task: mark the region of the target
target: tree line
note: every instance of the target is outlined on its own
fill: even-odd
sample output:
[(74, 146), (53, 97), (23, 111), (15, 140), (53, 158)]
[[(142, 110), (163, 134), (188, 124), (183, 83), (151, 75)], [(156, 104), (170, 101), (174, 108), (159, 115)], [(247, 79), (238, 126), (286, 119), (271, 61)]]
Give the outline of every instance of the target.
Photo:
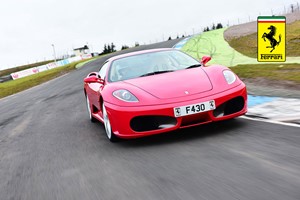
[[(217, 23), (217, 25), (214, 24), (210, 27), (208, 26), (203, 29), (203, 32), (207, 32), (207, 31), (219, 29), (223, 28), (223, 27), (222, 23)], [(168, 40), (172, 40), (171, 36), (169, 36)], [(177, 35), (176, 39), (179, 39), (179, 36)], [(186, 36), (182, 35), (182, 39), (183, 38)]]
[[(115, 50), (116, 47), (113, 42), (110, 44), (104, 44), (104, 46), (103, 51), (99, 54), (102, 55), (110, 53), (116, 52), (116, 48)], [(130, 47), (126, 45), (122, 45), (121, 50), (124, 50), (129, 48)], [(135, 44), (135, 47), (139, 46), (139, 44), (137, 41)]]
[(218, 25), (213, 24), (210, 29), (208, 26), (205, 28), (204, 28), (203, 32), (207, 32), (207, 31), (219, 29), (223, 28), (223, 25), (220, 23), (216, 24)]
[(101, 55), (110, 53), (115, 52), (116, 52), (115, 46), (116, 47), (113, 43), (109, 44), (104, 44), (104, 48), (101, 54)]
[[(116, 52), (116, 45), (115, 47), (114, 43), (110, 43), (112, 44), (105, 44), (102, 52), (100, 53), (101, 55), (111, 53)], [(217, 23), (217, 25), (214, 24), (210, 27), (208, 26), (204, 28), (203, 32), (207, 32), (207, 31), (219, 29), (223, 28), (223, 27), (222, 23)], [(122, 45), (121, 50), (124, 50), (129, 48), (130, 47), (126, 45)], [(135, 47), (139, 46), (139, 44), (137, 41), (135, 44)], [(172, 40), (171, 36), (169, 36), (167, 40)], [(179, 39), (179, 38), (178, 34), (176, 38)], [(182, 35), (182, 39), (183, 38), (186, 36)]]

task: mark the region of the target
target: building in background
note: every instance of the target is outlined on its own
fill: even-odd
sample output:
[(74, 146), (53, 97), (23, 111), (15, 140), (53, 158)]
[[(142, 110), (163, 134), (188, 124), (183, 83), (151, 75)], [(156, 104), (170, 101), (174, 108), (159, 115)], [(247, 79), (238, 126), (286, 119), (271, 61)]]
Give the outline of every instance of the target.
[(75, 56), (80, 56), (90, 54), (90, 50), (88, 46), (87, 45), (83, 45), (85, 46), (79, 48), (73, 49)]

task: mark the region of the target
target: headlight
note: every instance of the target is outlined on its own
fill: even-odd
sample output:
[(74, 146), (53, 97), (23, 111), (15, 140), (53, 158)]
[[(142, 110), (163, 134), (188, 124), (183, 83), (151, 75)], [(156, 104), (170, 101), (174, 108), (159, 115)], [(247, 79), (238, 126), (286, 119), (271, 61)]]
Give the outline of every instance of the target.
[(138, 100), (133, 94), (126, 90), (122, 89), (121, 90), (117, 90), (113, 92), (113, 96), (123, 101), (128, 102), (138, 102)]
[(232, 71), (228, 70), (224, 70), (223, 73), (224, 76), (228, 84), (231, 84), (235, 82), (236, 80), (236, 76)]

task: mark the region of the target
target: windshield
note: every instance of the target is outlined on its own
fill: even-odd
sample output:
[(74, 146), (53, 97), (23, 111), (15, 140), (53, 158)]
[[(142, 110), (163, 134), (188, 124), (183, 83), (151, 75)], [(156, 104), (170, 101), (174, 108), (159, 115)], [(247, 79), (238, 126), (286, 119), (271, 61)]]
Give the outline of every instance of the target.
[(113, 61), (109, 71), (108, 77), (108, 81), (111, 82), (121, 81), (139, 77), (154, 75), (162, 73), (166, 73), (189, 68), (192, 66), (200, 66), (200, 63), (198, 61), (182, 52), (175, 50), (166, 51), (154, 52), (136, 55), (123, 58)]

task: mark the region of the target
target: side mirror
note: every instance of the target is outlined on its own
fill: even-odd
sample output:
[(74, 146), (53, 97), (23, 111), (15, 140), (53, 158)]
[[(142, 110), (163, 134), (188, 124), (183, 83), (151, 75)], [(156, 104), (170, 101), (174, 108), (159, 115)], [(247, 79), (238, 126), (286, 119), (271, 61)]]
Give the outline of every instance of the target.
[(104, 80), (96, 76), (90, 76), (84, 79), (84, 83), (98, 83), (103, 84), (104, 82)]
[(201, 62), (205, 67), (206, 62), (207, 64), (211, 59), (211, 57), (209, 56), (203, 56), (201, 60)]

